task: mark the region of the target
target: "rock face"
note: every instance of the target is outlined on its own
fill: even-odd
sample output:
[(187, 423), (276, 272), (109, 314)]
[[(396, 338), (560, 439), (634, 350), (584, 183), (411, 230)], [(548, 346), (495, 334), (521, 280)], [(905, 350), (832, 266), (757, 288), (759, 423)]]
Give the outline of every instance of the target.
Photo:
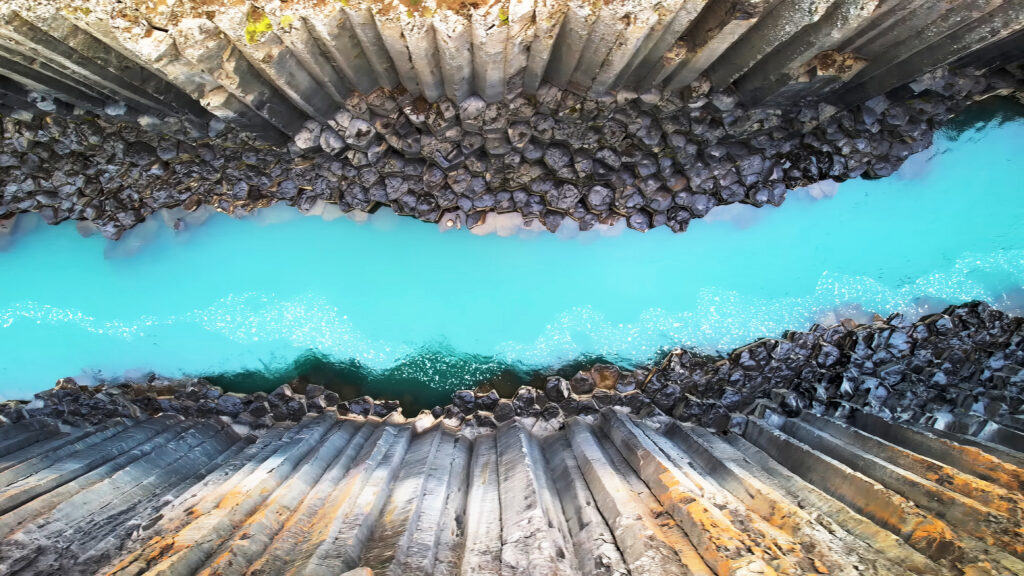
[[(708, 357), (682, 350), (674, 351), (655, 367), (640, 367), (631, 371), (599, 364), (568, 379), (549, 377), (541, 391), (524, 385), (508, 400), (491, 391), (456, 390), (449, 406), (434, 408), (430, 414), (452, 426), (490, 426), (491, 419), (500, 424), (516, 417), (539, 418), (559, 428), (566, 418), (608, 407), (627, 407), (636, 413), (652, 409), (721, 432), (769, 403), (789, 416), (859, 409), (884, 418), (917, 423), (965, 434), (999, 435), (1024, 426), (1024, 318), (1011, 316), (978, 302), (953, 307), (913, 322), (897, 314), (865, 325), (848, 321), (832, 326), (814, 326), (806, 332), (787, 332), (783, 338), (761, 340), (734, 350), (725, 357)], [(201, 379), (176, 381), (156, 379), (144, 384), (114, 383), (86, 388), (65, 377), (52, 389), (36, 394), (34, 402), (0, 402), (0, 423), (45, 417), (73, 426), (95, 425), (111, 418), (173, 413), (187, 417), (212, 415), (228, 417), (255, 429), (298, 420), (336, 406), (338, 414), (382, 418), (402, 413), (398, 402), (361, 397), (340, 402), (336, 393), (315, 385), (284, 385), (271, 393), (229, 394)]]
[(0, 427), (0, 571), (6, 574), (399, 574), (917, 574), (974, 573), (988, 565), (1016, 566), (1024, 556), (1021, 518), (1024, 454), (980, 438), (896, 424), (864, 412), (788, 417), (769, 407), (724, 435), (653, 412), (604, 407), (555, 427), (531, 416), (455, 430), (427, 413), (411, 421), (339, 414), (333, 409), (241, 434), (229, 419), (175, 415), (110, 419), (91, 427), (71, 428), (42, 417)]
[(219, 388), (202, 379), (164, 380), (153, 377), (149, 383), (114, 383), (80, 387), (72, 378), (64, 378), (52, 389), (36, 394), (33, 403), (12, 402), (0, 403), (0, 419), (7, 424), (38, 417), (54, 419), (75, 427), (94, 425), (111, 418), (135, 418), (166, 413), (188, 417), (217, 416), (226, 417), (253, 428), (267, 428), (277, 423), (298, 421), (308, 414), (318, 414), (333, 406), (340, 415), (385, 417), (394, 412), (400, 412), (399, 403), (390, 400), (376, 401), (366, 396), (340, 403), (337, 393), (316, 385), (307, 385), (302, 395), (286, 384), (268, 394), (261, 392), (246, 394), (225, 393)]
[(552, 574), (908, 574), (983, 573), (990, 566), (1020, 566), (1023, 560), (1024, 413), (1024, 320), (972, 302), (910, 323), (899, 315), (862, 325), (848, 321), (738, 348), (726, 358), (707, 358), (676, 350), (656, 367), (631, 371), (600, 364), (567, 380), (550, 377), (542, 390), (522, 386), (510, 400), (490, 391), (457, 391), (451, 404), (406, 420), (396, 402), (359, 398), (339, 402), (335, 393), (300, 381), (266, 394), (234, 395), (199, 381), (84, 387), (67, 378), (29, 404), (5, 403), (0, 431), (0, 572), (23, 574), (270, 574), (289, 573)]
[[(614, 366), (596, 365), (590, 371), (578, 373), (569, 381), (554, 376), (548, 379), (542, 392), (523, 387), (505, 409), (509, 416), (540, 417), (559, 425), (564, 418), (610, 406), (627, 406), (635, 412), (654, 409), (682, 420), (722, 432), (769, 404), (790, 417), (804, 413), (845, 412), (856, 409), (888, 419), (907, 421), (967, 434), (1008, 434), (1024, 425), (1024, 318), (1010, 316), (981, 303), (969, 303), (912, 322), (899, 315), (862, 325), (849, 321), (833, 326), (814, 326), (807, 332), (791, 331), (780, 339), (765, 339), (736, 349), (726, 357), (709, 357), (677, 349), (656, 366), (624, 372)], [(468, 390), (455, 392), (455, 412), (467, 420), (481, 408), (472, 402), (473, 392)]]
[(768, 10), (768, 1), (664, 2), (655, 10), (634, 1), (597, 8), (589, 2), (441, 3), (314, 2), (305, 0), (244, 9), (183, 1), (161, 8), (149, 2), (17, 0), (0, 7), (0, 114), (4, 119), (0, 154), (0, 223), (17, 213), (38, 211), (49, 224), (71, 219), (90, 222), (111, 239), (162, 208), (207, 206), (237, 214), (282, 201), (310, 213), (332, 203), (342, 211), (371, 211), (380, 206), (430, 222), (443, 218), (475, 227), (489, 214), (515, 212), (554, 231), (569, 217), (582, 229), (622, 220), (637, 231), (666, 225), (677, 233), (718, 205), (740, 202), (759, 206), (782, 203), (787, 189), (829, 179), (888, 176), (910, 155), (929, 146), (934, 130), (966, 104), (989, 94), (1022, 94), (1018, 41), (1024, 18), (1015, 4), (991, 10), (975, 2), (914, 12), (873, 0), (789, 1)]

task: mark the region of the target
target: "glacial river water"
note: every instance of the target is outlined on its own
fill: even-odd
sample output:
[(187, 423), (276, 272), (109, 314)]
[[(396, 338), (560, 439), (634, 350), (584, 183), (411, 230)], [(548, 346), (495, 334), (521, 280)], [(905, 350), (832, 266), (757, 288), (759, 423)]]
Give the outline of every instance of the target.
[(629, 365), (649, 361), (668, 347), (685, 346), (713, 353), (817, 322), (902, 312), (915, 317), (955, 302), (980, 299), (1019, 314), (1024, 298), (1024, 121), (1018, 116), (992, 119), (992, 110), (975, 110), (989, 121), (972, 124), (969, 118), (937, 136), (935, 146), (908, 161), (897, 175), (883, 180), (824, 184), (794, 192), (781, 208), (723, 207), (678, 236), (663, 228), (642, 234), (619, 227), (574, 234), (566, 228), (557, 235), (518, 230), (503, 221), (501, 233), (442, 232), (435, 226), (381, 212), (360, 223), (349, 218), (304, 217), (284, 206), (241, 220), (218, 214), (176, 233), (155, 219), (114, 244), (96, 236), (83, 238), (71, 223), (49, 228), (33, 216), (19, 218), (13, 235), (0, 243), (0, 398), (23, 398), (63, 377), (115, 377), (150, 370), (167, 375), (209, 375), (233, 389), (267, 388), (301, 373), (350, 393), (359, 387), (372, 393), (427, 403), (442, 400), (451, 391), (489, 380), (522, 381), (534, 371), (597, 358)]

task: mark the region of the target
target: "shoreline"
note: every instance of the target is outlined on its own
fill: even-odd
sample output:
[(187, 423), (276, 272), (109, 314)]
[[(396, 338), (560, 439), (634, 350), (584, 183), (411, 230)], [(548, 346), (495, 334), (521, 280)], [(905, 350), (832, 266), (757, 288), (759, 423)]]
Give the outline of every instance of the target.
[[(381, 206), (447, 228), (475, 228), (486, 223), (488, 215), (515, 213), (553, 233), (568, 218), (582, 231), (619, 222), (639, 232), (663, 225), (679, 233), (720, 204), (781, 205), (788, 190), (826, 180), (885, 177), (895, 172), (909, 156), (928, 147), (936, 130), (970, 103), (993, 94), (1020, 94), (1024, 81), (1007, 70), (980, 75), (966, 70), (934, 72), (894, 92), (893, 100), (880, 96), (846, 111), (805, 106), (798, 115), (784, 116), (776, 109), (746, 108), (727, 92), (707, 93), (684, 100), (671, 94), (622, 104), (586, 100), (548, 85), (536, 98), (496, 104), (506, 122), (517, 117), (524, 133), (521, 147), (485, 148), (486, 129), (467, 116), (468, 110), (452, 108), (443, 126), (409, 121), (407, 95), (379, 90), (372, 95), (378, 107), (406, 120), (408, 134), (451, 150), (447, 157), (418, 150), (412, 156), (386, 152), (392, 134), (378, 131), (355, 113), (342, 110), (346, 125), (364, 123), (369, 133), (363, 146), (348, 149), (362, 156), (266, 146), (231, 128), (203, 135), (172, 123), (147, 127), (79, 112), (67, 117), (41, 110), (22, 110), (3, 116), (5, 138), (0, 143), (0, 222), (23, 212), (38, 212), (49, 225), (70, 219), (88, 223), (113, 240), (161, 209), (182, 208), (188, 214), (205, 205), (230, 215), (285, 202), (306, 214), (330, 208), (340, 213), (372, 213)], [(355, 95), (351, 108), (370, 118), (365, 96)], [(364, 149), (382, 147), (372, 160)]]
[[(832, 326), (815, 325), (803, 332), (789, 331), (780, 338), (765, 338), (738, 348), (723, 356), (707, 356), (676, 349), (655, 364), (626, 371), (610, 364), (597, 364), (570, 377), (551, 376), (537, 386), (523, 385), (512, 394), (489, 387), (452, 392), (452, 403), (429, 411), (448, 425), (490, 428), (515, 416), (539, 417), (556, 425), (572, 415), (593, 413), (608, 406), (627, 406), (636, 413), (653, 407), (662, 412), (721, 432), (767, 401), (794, 413), (853, 406), (885, 417), (912, 420), (941, 412), (951, 426), (969, 428), (990, 419), (1016, 427), (1024, 424), (1024, 317), (1011, 316), (980, 302), (970, 302), (912, 321), (899, 314), (865, 324), (847, 320)], [(406, 417), (396, 399), (344, 398), (322, 386), (298, 379), (271, 392), (241, 394), (221, 389), (202, 379), (167, 380), (153, 375), (145, 382), (113, 382), (89, 388), (65, 378), (30, 402), (6, 401), (0, 413), (6, 423), (39, 417), (63, 419), (70, 424), (95, 423), (105, 418), (176, 413), (184, 416), (219, 415), (258, 429), (333, 407), (343, 414)]]

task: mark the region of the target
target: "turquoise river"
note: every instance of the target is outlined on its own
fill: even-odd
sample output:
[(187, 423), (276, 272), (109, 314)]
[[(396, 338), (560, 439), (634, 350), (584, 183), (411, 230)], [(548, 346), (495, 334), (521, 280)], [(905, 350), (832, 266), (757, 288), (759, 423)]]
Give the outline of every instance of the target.
[(960, 121), (958, 128), (941, 132), (932, 148), (910, 159), (895, 177), (824, 184), (793, 192), (781, 208), (724, 207), (678, 236), (663, 228), (642, 234), (618, 226), (579, 234), (565, 228), (556, 235), (515, 228), (514, 222), (490, 222), (491, 235), (450, 230), (381, 212), (361, 221), (329, 213), (307, 217), (281, 206), (240, 220), (214, 213), (198, 226), (191, 214), (177, 233), (155, 217), (114, 244), (94, 235), (84, 239), (72, 223), (48, 228), (34, 216), (19, 216), (13, 234), (0, 242), (0, 399), (25, 398), (65, 375), (80, 378), (138, 376), (146, 369), (165, 375), (207, 375), (236, 388), (260, 388), (304, 372), (371, 390), (393, 385), (392, 397), (414, 396), (429, 402), (488, 379), (527, 378), (531, 372), (599, 358), (627, 365), (649, 361), (668, 347), (685, 346), (713, 353), (818, 322), (900, 312), (914, 317), (964, 300), (981, 299), (1018, 314), (1024, 301), (1024, 179), (1019, 163), (1024, 147), (1024, 119), (989, 115), (985, 122)]

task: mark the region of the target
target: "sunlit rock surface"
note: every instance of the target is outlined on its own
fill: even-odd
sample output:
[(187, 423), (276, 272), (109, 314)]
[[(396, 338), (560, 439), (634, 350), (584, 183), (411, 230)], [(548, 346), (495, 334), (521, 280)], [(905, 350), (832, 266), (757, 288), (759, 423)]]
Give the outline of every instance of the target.
[(1024, 564), (1021, 487), (1024, 482), (1024, 323), (981, 303), (969, 303), (911, 322), (898, 315), (864, 324), (848, 321), (746, 346), (719, 360), (675, 350), (657, 365), (628, 371), (604, 364), (503, 398), (493, 390), (457, 391), (449, 404), (407, 419), (396, 401), (340, 397), (308, 382), (250, 395), (227, 393), (202, 381), (83, 386), (67, 378), (29, 403), (5, 402), (0, 430), (0, 571), (21, 574), (233, 574), (340, 573), (361, 568), (375, 573), (658, 574), (992, 574), (1017, 572)]
[(371, 211), (380, 205), (430, 222), (477, 227), (493, 214), (516, 213), (553, 231), (570, 218), (583, 230), (620, 221), (639, 231), (665, 225), (677, 232), (722, 204), (779, 205), (788, 189), (825, 180), (888, 176), (909, 156), (929, 146), (935, 129), (966, 104), (992, 94), (1020, 95), (1022, 8), (1014, 2), (938, 4), (869, 0), (590, 2), (577, 1), (413, 2), (388, 1), (238, 3), (17, 0), (0, 7), (0, 111), (4, 118), (0, 157), (0, 217), (36, 210), (51, 224), (69, 219), (92, 222), (113, 239), (161, 208), (210, 206), (231, 214), (283, 201), (309, 213), (329, 203), (344, 211)]
[[(38, 215), (19, 215), (0, 259), (0, 269), (17, 270), (17, 281), (0, 283), (0, 347), (19, 362), (0, 362), (1, 399), (28, 399), (42, 386), (71, 375), (83, 384), (124, 376), (138, 380), (151, 370), (165, 377), (206, 376), (229, 391), (269, 391), (306, 373), (320, 373), (319, 385), (348, 380), (366, 388), (342, 394), (404, 400), (418, 394), (418, 405), (444, 404), (453, 390), (504, 381), (506, 395), (538, 374), (570, 377), (581, 366), (605, 361), (629, 368), (660, 359), (671, 346), (720, 355), (759, 338), (780, 336), (786, 330), (899, 312), (912, 319), (968, 300), (982, 300), (1010, 314), (1024, 313), (1024, 210), (1014, 166), (1024, 123), (1011, 106), (988, 107), (992, 100), (974, 106), (937, 136), (933, 148), (912, 157), (894, 177), (791, 191), (785, 207), (760, 209), (741, 204), (719, 207), (681, 236), (662, 228), (643, 235), (629, 233), (624, 223), (580, 233), (570, 218), (552, 236), (537, 222), (509, 237), (449, 232), (383, 210), (351, 220), (329, 204), (309, 218), (282, 204), (238, 220), (208, 209), (164, 211), (113, 243), (96, 234), (81, 238), (92, 227), (45, 226)], [(512, 212), (472, 230), (484, 231), (490, 222), (520, 219)]]
[(414, 419), (341, 416), (333, 409), (256, 432), (215, 417), (189, 418), (168, 414), (150, 418), (116, 419), (85, 429), (65, 428), (46, 418), (0, 427), (0, 566), (7, 574), (344, 574), (391, 574), (904, 574), (1013, 573), (1022, 566), (1021, 499), (1024, 459), (1002, 438), (995, 441), (891, 422), (865, 412), (787, 417), (768, 408), (722, 435), (648, 411), (605, 408), (590, 416), (572, 417), (556, 426), (543, 419), (519, 417), (498, 426), (452, 428), (426, 413)]
[[(651, 367), (599, 365), (503, 396), (494, 389), (457, 390), (450, 403), (406, 419), (396, 399), (348, 396), (302, 380), (266, 392), (233, 393), (196, 379), (82, 384), (68, 377), (30, 401), (0, 404), (0, 573), (5, 574), (818, 574), (1024, 574), (1023, 321), (975, 301), (912, 321), (900, 315), (838, 322), (748, 344), (718, 358), (676, 349)], [(329, 220), (347, 212), (361, 220), (381, 205), (441, 226), (508, 235), (530, 230), (682, 230), (720, 205), (779, 205), (790, 188), (808, 185), (814, 199), (834, 195), (833, 181), (887, 176), (931, 142), (935, 129), (968, 103), (994, 95), (1020, 97), (1024, 4), (1016, 1), (921, 2), (916, 0), (499, 1), (268, 2), (7, 0), (0, 9), (0, 244), (8, 245), (19, 214), (36, 211), (47, 224), (77, 219), (80, 232), (115, 239), (158, 212), (176, 232), (197, 225), (212, 208), (232, 215), (282, 202)], [(56, 318), (107, 330), (88, 316), (29, 303), (4, 312), (0, 320)], [(983, 270), (1019, 270), (1019, 253), (998, 251)], [(142, 249), (142, 237), (111, 251), (113, 258)], [(58, 283), (69, 294), (75, 277)]]

